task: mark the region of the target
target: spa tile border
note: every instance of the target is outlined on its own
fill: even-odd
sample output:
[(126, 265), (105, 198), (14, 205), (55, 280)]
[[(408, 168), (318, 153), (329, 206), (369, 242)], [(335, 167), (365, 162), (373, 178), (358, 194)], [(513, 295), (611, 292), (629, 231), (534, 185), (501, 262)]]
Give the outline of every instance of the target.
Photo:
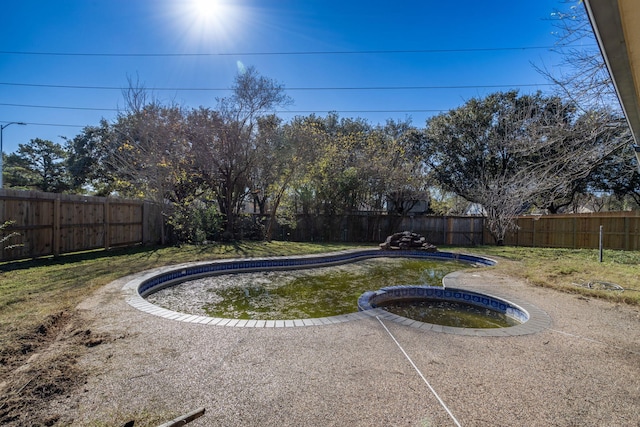
[[(259, 271), (266, 269), (275, 270), (287, 270), (336, 265), (379, 257), (421, 258), (439, 260), (459, 261), (482, 266), (491, 266), (497, 263), (493, 260), (477, 256), (445, 252), (401, 251), (388, 251), (376, 249), (348, 250), (326, 254), (291, 257), (272, 257), (222, 260), (188, 263), (158, 268), (135, 275), (123, 286), (122, 290), (127, 303), (140, 311), (167, 319), (189, 323), (218, 326), (254, 328), (277, 328), (331, 325), (374, 317), (403, 324), (410, 327), (439, 332), (461, 335), (484, 336), (508, 336), (523, 335), (538, 332), (549, 327), (551, 323), (550, 318), (541, 310), (525, 302), (516, 302), (512, 296), (503, 296), (494, 291), (493, 296), (511, 301), (529, 312), (529, 320), (523, 324), (507, 328), (487, 329), (454, 328), (420, 322), (392, 314), (379, 308), (335, 316), (307, 319), (275, 320), (248, 320), (208, 317), (177, 312), (151, 304), (144, 297), (156, 291), (185, 281), (218, 274)], [(454, 272), (442, 279), (446, 286), (457, 284), (457, 277), (462, 272)], [(484, 290), (478, 291), (486, 294)]]
[(507, 317), (520, 324), (527, 322), (529, 319), (529, 313), (517, 305), (506, 299), (472, 291), (458, 287), (452, 287), (409, 285), (401, 285), (397, 286), (390, 286), (382, 288), (376, 291), (368, 291), (362, 294), (358, 300), (358, 307), (360, 311), (368, 310), (385, 305), (390, 302), (395, 301), (423, 299), (447, 301), (452, 301), (465, 304), (470, 304), (485, 309), (491, 310), (502, 313)]
[(364, 311), (369, 312), (379, 311), (378, 318), (402, 324), (409, 327), (443, 333), (466, 336), (491, 337), (503, 337), (528, 335), (541, 332), (551, 327), (552, 319), (545, 311), (515, 296), (511, 293), (506, 293), (498, 288), (491, 288), (489, 292), (486, 288), (476, 288), (471, 285), (461, 286), (459, 279), (465, 272), (457, 271), (446, 275), (443, 279), (444, 288), (453, 288), (480, 293), (488, 297), (506, 301), (524, 311), (528, 314), (528, 320), (521, 324), (509, 327), (489, 329), (461, 328), (438, 325), (420, 322), (390, 313), (378, 308)]

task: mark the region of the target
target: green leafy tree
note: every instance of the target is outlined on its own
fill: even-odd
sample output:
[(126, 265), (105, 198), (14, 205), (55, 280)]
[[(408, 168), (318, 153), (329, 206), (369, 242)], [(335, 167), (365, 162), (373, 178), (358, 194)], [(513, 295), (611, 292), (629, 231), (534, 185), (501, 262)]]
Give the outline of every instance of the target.
[(588, 191), (595, 194), (607, 194), (613, 196), (621, 202), (619, 209), (627, 209), (632, 208), (637, 210), (640, 206), (640, 173), (634, 162), (628, 160), (635, 157), (633, 149), (630, 145), (625, 145), (616, 150), (601, 163), (584, 181), (584, 185), (588, 187)]
[(312, 202), (312, 207), (305, 210), (324, 214), (331, 217), (348, 213), (358, 210), (365, 205), (368, 193), (367, 182), (366, 178), (360, 174), (360, 168), (363, 164), (367, 139), (372, 128), (364, 120), (347, 118), (340, 119), (337, 114), (330, 114), (323, 118), (310, 115), (306, 120), (310, 141), (313, 146), (303, 188), (307, 198), (306, 204)]
[(82, 189), (99, 196), (108, 196), (114, 189), (114, 170), (110, 166), (108, 155), (109, 148), (107, 143), (110, 139), (112, 130), (108, 122), (103, 119), (99, 126), (87, 126), (77, 135), (71, 139), (67, 139), (68, 158), (66, 163), (73, 187), (77, 189)]
[(497, 244), (503, 244), (506, 233), (513, 228), (515, 217), (534, 203), (547, 207), (560, 198), (565, 197), (576, 181), (585, 178), (608, 155), (627, 142), (610, 128), (611, 116), (608, 112), (591, 111), (580, 115), (573, 104), (564, 102), (556, 97), (545, 97), (540, 94), (519, 96), (516, 91), (492, 94), (482, 99), (472, 99), (463, 106), (428, 120), (424, 137), (418, 140), (424, 152), (424, 160), (443, 189), (454, 193), (473, 203), (483, 205), (487, 226)]
[(36, 173), (30, 169), (28, 160), (16, 153), (11, 153), (7, 155), (3, 154), (3, 168), (4, 186), (8, 188), (25, 189), (34, 188), (33, 185), (37, 178)]
[(291, 223), (291, 211), (280, 212), (279, 208), (288, 195), (293, 183), (302, 176), (309, 164), (312, 142), (311, 135), (304, 119), (297, 117), (289, 123), (283, 125), (281, 120), (274, 116), (267, 116), (259, 121), (259, 132), (257, 140), (256, 153), (257, 159), (251, 178), (251, 196), (260, 213), (266, 216), (265, 239), (271, 239), (276, 221)]
[(66, 169), (67, 152), (61, 145), (48, 140), (36, 138), (31, 140), (29, 144), (19, 144), (18, 149), (14, 154), (7, 156), (6, 169), (6, 183), (8, 187), (18, 187), (56, 193), (68, 191), (73, 187)]
[(412, 126), (410, 120), (402, 121), (388, 120), (386, 124), (373, 130), (370, 140), (373, 144), (369, 144), (362, 170), (370, 170), (369, 177), (372, 190), (371, 204), (376, 210), (385, 207), (391, 213), (402, 215), (410, 211), (419, 203), (429, 201), (428, 178), (425, 173), (420, 153), (415, 149), (414, 138), (418, 130)]
[(420, 201), (428, 199), (427, 178), (424, 173), (422, 159), (415, 147), (412, 136), (418, 130), (408, 121), (388, 121), (385, 126), (372, 126), (360, 118), (342, 118), (333, 113), (323, 117), (312, 116), (297, 118), (296, 125), (304, 130), (306, 151), (305, 156), (307, 165), (291, 185), (295, 192), (295, 203), (288, 203), (304, 214), (325, 214), (328, 229), (337, 226), (343, 215), (364, 209), (381, 211), (390, 207), (392, 211), (401, 214), (408, 211)]

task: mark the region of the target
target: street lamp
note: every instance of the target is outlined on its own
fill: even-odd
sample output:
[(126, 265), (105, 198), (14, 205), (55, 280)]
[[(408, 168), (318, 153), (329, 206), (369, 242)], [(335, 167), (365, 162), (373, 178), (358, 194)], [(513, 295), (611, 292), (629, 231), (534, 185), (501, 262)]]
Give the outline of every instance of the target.
[(3, 130), (11, 124), (26, 125), (26, 123), (22, 122), (10, 122), (4, 125), (0, 125), (0, 189), (4, 188), (3, 187), (3, 140), (2, 138)]

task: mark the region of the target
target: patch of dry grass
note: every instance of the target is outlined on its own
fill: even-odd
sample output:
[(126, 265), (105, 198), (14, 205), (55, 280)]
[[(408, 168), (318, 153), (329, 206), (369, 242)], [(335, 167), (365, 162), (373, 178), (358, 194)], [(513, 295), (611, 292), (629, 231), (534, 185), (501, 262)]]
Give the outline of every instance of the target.
[[(640, 252), (605, 250), (603, 254), (603, 262), (599, 262), (599, 250), (574, 249), (507, 247), (484, 246), (473, 248), (465, 248), (461, 251), (498, 258), (499, 263), (496, 268), (512, 276), (524, 279), (535, 285), (547, 287), (628, 304), (640, 304)], [(616, 284), (625, 290), (619, 291), (604, 289), (602, 284)]]

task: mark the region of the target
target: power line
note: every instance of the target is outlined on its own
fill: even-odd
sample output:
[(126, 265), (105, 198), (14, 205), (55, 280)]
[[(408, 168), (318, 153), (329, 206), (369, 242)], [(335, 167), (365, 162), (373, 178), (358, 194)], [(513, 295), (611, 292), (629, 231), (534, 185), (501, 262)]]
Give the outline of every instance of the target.
[[(340, 90), (423, 90), (446, 89), (467, 89), (490, 88), (513, 87), (526, 87), (553, 86), (553, 83), (533, 83), (529, 84), (506, 84), (484, 85), (442, 85), (420, 86), (381, 86), (359, 87), (298, 87), (284, 88), (285, 91), (303, 91)], [(112, 86), (92, 86), (70, 85), (40, 84), (5, 82), (0, 82), (0, 85), (7, 86), (32, 87), (66, 89), (112, 90), (125, 90), (128, 88)], [(170, 87), (153, 87), (141, 89), (151, 91), (232, 91), (232, 88), (220, 88), (202, 87), (198, 88)]]
[[(273, 113), (286, 114), (301, 114), (324, 113), (435, 113), (447, 111), (450, 109), (407, 109), (385, 110), (345, 110), (323, 109), (318, 109), (314, 110), (281, 110), (273, 111)], [(80, 128), (89, 127), (95, 125), (79, 125), (73, 124), (51, 123), (29, 122), (24, 122), (28, 125), (35, 126), (68, 127)], [(66, 108), (64, 107), (33, 106), (35, 108)], [(105, 109), (105, 111), (119, 111), (114, 109)], [(4, 121), (0, 121), (0, 123), (7, 123)], [(74, 109), (83, 109), (81, 108), (71, 108)], [(22, 105), (13, 105), (17, 107)], [(93, 110), (100, 110), (98, 109), (90, 109)], [(0, 104), (1, 105), (8, 105), (6, 104)]]
[(0, 54), (7, 55), (50, 56), (93, 57), (203, 57), (226, 56), (288, 56), (311, 55), (342, 55), (365, 54), (421, 54), (454, 53), (492, 52), (505, 51), (540, 50), (556, 49), (569, 46), (567, 45), (553, 45), (551, 46), (498, 47), (490, 48), (462, 48), (440, 49), (414, 49), (392, 50), (365, 50), (343, 51), (300, 51), (278, 52), (219, 52), (197, 53), (133, 53), (59, 52), (17, 51), (0, 51)]
[(450, 109), (411, 109), (379, 110), (346, 110), (324, 109), (326, 110), (319, 109), (314, 110), (283, 110), (273, 111), (276, 113), (310, 113), (325, 112), (348, 113), (401, 113), (424, 112), (438, 112), (447, 111)]
[[(339, 110), (339, 111), (331, 109), (317, 109), (315, 110), (275, 110), (274, 113), (305, 113), (328, 112), (335, 111), (341, 113), (383, 113), (387, 112), (394, 113), (425, 112), (435, 112), (448, 111), (445, 109), (413, 109), (409, 110), (405, 109), (387, 110), (389, 109), (381, 110)], [(43, 105), (27, 104), (4, 103), (0, 103), (0, 106), (5, 106), (25, 108), (54, 109), (72, 110), (95, 111), (118, 112), (124, 110), (115, 108), (76, 107), (66, 106)]]
[[(296, 114), (329, 113), (411, 113), (434, 113), (447, 111), (450, 109), (403, 109), (365, 110), (346, 110), (324, 109), (316, 109), (312, 110), (275, 110), (271, 113), (286, 114)], [(81, 107), (69, 107), (47, 106), (21, 105), (13, 104), (0, 104), (0, 106), (11, 105), (19, 107), (40, 108), (70, 109), (77, 110), (85, 110)], [(58, 124), (38, 123), (26, 123), (30, 125), (55, 126), (84, 127), (79, 125)], [(123, 111), (116, 109), (101, 109), (91, 108), (90, 111)], [(4, 121), (0, 121), (0, 123), (4, 123)]]
[(105, 108), (83, 107), (60, 106), (46, 105), (23, 104), (7, 103), (0, 103), (0, 106), (18, 107), (27, 108), (53, 109), (73, 110), (92, 111), (107, 111), (116, 112), (121, 110), (114, 108)]
[(554, 83), (533, 83), (531, 84), (506, 84), (484, 85), (443, 85), (421, 86), (382, 86), (360, 87), (302, 87), (284, 88), (285, 90), (300, 91), (329, 90), (421, 90), (444, 89), (465, 89), (488, 88), (513, 87), (525, 87), (548, 86), (552, 86)]
[[(72, 127), (83, 128), (89, 126), (87, 125), (79, 125), (69, 124), (49, 123), (28, 122), (23, 122), (28, 125), (37, 126), (42, 126), (63, 127)], [(1, 123), (5, 123), (7, 122), (1, 121), (0, 122)]]

